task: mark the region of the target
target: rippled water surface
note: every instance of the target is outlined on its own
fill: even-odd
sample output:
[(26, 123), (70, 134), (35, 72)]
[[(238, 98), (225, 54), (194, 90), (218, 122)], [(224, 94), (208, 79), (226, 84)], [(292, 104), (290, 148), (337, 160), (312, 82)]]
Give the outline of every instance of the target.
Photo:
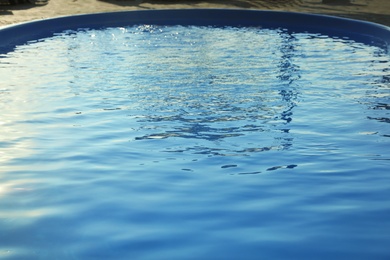
[(390, 259), (390, 142), (390, 58), (382, 49), (347, 40), (319, 35), (253, 28), (233, 28), (136, 26), (136, 27), (70, 31), (16, 48), (13, 52), (0, 56), (0, 258), (13, 259)]

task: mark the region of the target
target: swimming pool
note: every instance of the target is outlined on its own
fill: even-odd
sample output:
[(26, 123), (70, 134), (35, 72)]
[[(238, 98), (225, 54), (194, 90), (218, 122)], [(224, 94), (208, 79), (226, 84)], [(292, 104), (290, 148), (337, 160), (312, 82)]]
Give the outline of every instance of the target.
[(0, 255), (12, 259), (338, 259), (385, 259), (389, 257), (390, 228), (389, 181), (389, 30), (373, 24), (322, 16), (272, 12), (233, 10), (168, 10), (103, 14), (69, 17), (20, 25), (0, 31), (1, 44), (0, 75), (3, 81), (0, 92), (1, 123)]

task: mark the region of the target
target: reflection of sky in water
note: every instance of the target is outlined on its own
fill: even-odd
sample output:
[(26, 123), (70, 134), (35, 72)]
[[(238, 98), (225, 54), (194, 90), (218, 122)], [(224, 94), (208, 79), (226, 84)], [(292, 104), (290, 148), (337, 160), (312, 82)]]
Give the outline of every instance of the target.
[(388, 196), (388, 170), (389, 76), (389, 56), (379, 49), (347, 40), (333, 39), (321, 35), (289, 34), (282, 30), (218, 28), (141, 27), (71, 32), (18, 48), (0, 59), (0, 77), (8, 80), (0, 88), (0, 231), (0, 256), (18, 256), (35, 255), (50, 258), (112, 258), (117, 253), (131, 258), (160, 256), (184, 258), (192, 249), (204, 257), (220, 253), (224, 256), (258, 255), (260, 251), (274, 259), (285, 257), (289, 254), (306, 258), (316, 255), (306, 248), (316, 248), (325, 255), (333, 247), (332, 256), (372, 256), (364, 252), (375, 252), (378, 257), (388, 254), (384, 246), (390, 239), (382, 230), (388, 230), (388, 204), (381, 201)]

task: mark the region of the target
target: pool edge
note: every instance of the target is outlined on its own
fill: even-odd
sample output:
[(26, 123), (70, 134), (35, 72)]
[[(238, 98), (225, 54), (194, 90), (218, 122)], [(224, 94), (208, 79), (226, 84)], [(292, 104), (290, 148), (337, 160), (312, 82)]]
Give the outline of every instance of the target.
[[(307, 13), (266, 10), (242, 9), (225, 9), (211, 8), (201, 9), (197, 8), (193, 9), (164, 9), (142, 10), (122, 11), (82, 14), (56, 17), (36, 20), (0, 27), (0, 53), (10, 52), (16, 45), (21, 45), (33, 40), (37, 40), (48, 37), (65, 30), (75, 30), (81, 28), (86, 28), (95, 29), (107, 27), (116, 27), (140, 24), (173, 25), (173, 24), (188, 25), (240, 26), (263, 26), (286, 27), (294, 29), (300, 28), (300, 30), (305, 29), (310, 32), (329, 33), (352, 35), (381, 39), (387, 45), (383, 47), (389, 54), (390, 50), (390, 27), (372, 22), (328, 15)], [(44, 25), (45, 29), (41, 30)]]

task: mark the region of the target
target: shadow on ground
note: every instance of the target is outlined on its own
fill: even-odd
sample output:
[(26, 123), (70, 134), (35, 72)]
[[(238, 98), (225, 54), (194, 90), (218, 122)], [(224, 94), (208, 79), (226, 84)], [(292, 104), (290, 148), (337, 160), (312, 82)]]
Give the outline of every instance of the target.
[(30, 3), (21, 3), (12, 5), (8, 4), (6, 4), (0, 1), (0, 15), (13, 15), (13, 11), (20, 10), (25, 10), (36, 7), (39, 7), (39, 5), (35, 5)]
[(390, 15), (379, 14), (367, 13), (363, 12), (361, 13), (355, 13), (353, 14), (349, 13), (345, 13), (337, 14), (337, 16), (341, 16), (341, 17), (354, 19), (367, 21), (382, 24), (390, 27)]
[(204, 1), (198, 0), (189, 0), (185, 1), (175, 0), (98, 0), (105, 2), (122, 6), (135, 6), (146, 3), (151, 4), (159, 4), (174, 5), (183, 3), (189, 5), (195, 5), (200, 3), (205, 2), (212, 4), (220, 4), (231, 5), (232, 7), (243, 8), (264, 8), (268, 9), (289, 6), (293, 6), (298, 4), (302, 4), (303, 0), (229, 0), (231, 1), (213, 0)]
[[(363, 11), (369, 2), (360, 1), (360, 2), (339, 1), (327, 4), (323, 4), (321, 0), (232, 0), (228, 1), (218, 0), (142, 0), (97, 0), (100, 1), (105, 2), (125, 7), (128, 6), (138, 6), (144, 4), (169, 5), (186, 4), (184, 5), (196, 7), (196, 5), (201, 3), (220, 4), (230, 5), (233, 8), (271, 9), (298, 6), (305, 12), (332, 15), (348, 18), (368, 21), (382, 24), (390, 27), (390, 15), (372, 13)], [(348, 11), (347, 8), (359, 7), (361, 11)]]

